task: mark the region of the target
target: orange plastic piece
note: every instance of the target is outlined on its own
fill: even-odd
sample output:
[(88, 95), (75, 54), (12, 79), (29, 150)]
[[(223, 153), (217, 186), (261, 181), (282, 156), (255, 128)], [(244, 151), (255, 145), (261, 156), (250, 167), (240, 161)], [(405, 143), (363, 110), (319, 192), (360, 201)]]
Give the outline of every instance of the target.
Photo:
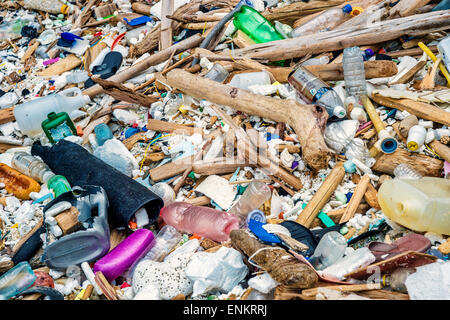
[(190, 240), (195, 239), (199, 239), (200, 241), (201, 237), (199, 235), (195, 234), (194, 234), (188, 239)]
[(76, 128), (77, 132), (78, 137), (79, 136), (83, 136), (84, 132), (83, 134), (83, 128), (82, 130), (81, 126), (78, 125)]
[(29, 193), (34, 192), (40, 192), (40, 184), (35, 180), (25, 175), (3, 163), (0, 163), (0, 182), (5, 183), (5, 188), (8, 193), (12, 193), (16, 197), (23, 200), (27, 200), (30, 199)]
[(131, 230), (132, 229), (136, 229), (137, 227), (137, 223), (133, 221), (129, 221), (129, 224), (128, 224)]

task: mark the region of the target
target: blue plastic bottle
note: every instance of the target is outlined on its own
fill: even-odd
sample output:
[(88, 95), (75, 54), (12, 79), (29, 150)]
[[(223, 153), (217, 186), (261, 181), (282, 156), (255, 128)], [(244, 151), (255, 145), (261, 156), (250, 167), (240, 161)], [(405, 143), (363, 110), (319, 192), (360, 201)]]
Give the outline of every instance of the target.
[(19, 294), (27, 289), (32, 286), (36, 279), (37, 278), (28, 262), (24, 261), (19, 263), (7, 272), (0, 277), (0, 300), (7, 300)]

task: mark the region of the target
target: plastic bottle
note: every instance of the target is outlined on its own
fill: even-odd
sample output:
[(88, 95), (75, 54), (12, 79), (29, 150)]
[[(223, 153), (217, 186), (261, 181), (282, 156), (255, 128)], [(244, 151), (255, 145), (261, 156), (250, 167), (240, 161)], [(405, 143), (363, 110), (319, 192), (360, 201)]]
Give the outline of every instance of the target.
[(47, 117), (50, 112), (65, 112), (69, 113), (85, 105), (91, 101), (88, 95), (83, 95), (80, 89), (76, 87), (72, 87), (57, 94), (53, 94), (30, 101), (19, 105), (14, 108), (14, 116), (22, 132), (30, 136), (33, 136), (41, 133), (41, 124)]
[(367, 94), (367, 88), (365, 76), (364, 63), (363, 56), (359, 47), (351, 47), (344, 49), (343, 57), (343, 68), (346, 91), (349, 96), (354, 96), (359, 102), (362, 96)]
[(239, 11), (235, 12), (234, 17), (233, 23), (235, 27), (243, 32), (249, 36), (253, 40), (257, 43), (263, 43), (278, 40), (282, 40), (284, 38), (267, 19), (263, 16), (256, 10), (246, 5), (242, 5)]
[(229, 73), (222, 65), (218, 63), (214, 63), (213, 67), (206, 73), (204, 77), (208, 79), (213, 80), (220, 83), (223, 83), (227, 77), (228, 77)]
[(322, 270), (330, 266), (341, 258), (342, 258), (344, 254), (347, 247), (347, 240), (338, 232), (334, 231), (330, 231), (323, 236), (320, 241), (309, 261), (313, 265), (316, 270)]
[(64, 176), (60, 175), (55, 175), (49, 179), (47, 183), (48, 187), (48, 188), (53, 190), (55, 194), (55, 198), (62, 194), (71, 190), (71, 188), (70, 184)]
[(48, 180), (55, 175), (47, 165), (42, 161), (25, 152), (15, 152), (11, 162), (12, 167), (17, 170), (24, 174), (29, 176), (36, 180), (40, 181), (42, 183), (47, 183)]
[(155, 238), (153, 242), (150, 250), (143, 259), (157, 261), (162, 261), (182, 239), (182, 234), (178, 232), (175, 228), (169, 225), (164, 225), (158, 233)]
[(422, 178), (422, 175), (410, 166), (404, 163), (397, 165), (393, 172), (396, 178), (416, 179), (418, 179)]
[(68, 14), (73, 12), (73, 5), (68, 5), (63, 2), (59, 0), (24, 0), (24, 7), (28, 9), (33, 9), (50, 13), (57, 14), (63, 13), (64, 14)]
[(408, 276), (416, 271), (415, 270), (414, 268), (397, 268), (392, 274), (388, 275), (383, 275), (381, 282), (383, 286), (390, 287), (392, 290), (404, 293), (408, 293), (405, 283)]
[(55, 112), (51, 112), (47, 115), (48, 119), (44, 120), (41, 125), (43, 130), (45, 134), (48, 138), (51, 143), (53, 144), (60, 140), (73, 135), (77, 135), (76, 129), (72, 121), (69, 116), (67, 112), (61, 112), (57, 114)]
[(313, 58), (309, 59), (301, 64), (303, 66), (319, 65), (328, 64), (330, 60), (328, 56), (325, 55), (318, 58)]
[(328, 31), (343, 23), (348, 16), (352, 10), (352, 6), (348, 4), (341, 8), (335, 8), (329, 9), (325, 11), (321, 14), (296, 28), (290, 33), (290, 37), (293, 38), (315, 33), (323, 31)]
[(3, 41), (8, 39), (13, 40), (20, 37), (21, 35), (21, 30), (23, 26), (27, 25), (30, 21), (27, 19), (17, 19), (10, 23), (3, 23), (0, 27), (0, 41)]
[(100, 123), (94, 128), (95, 136), (96, 134), (96, 139), (98, 146), (102, 146), (105, 142), (106, 141), (113, 138), (113, 135), (111, 130), (108, 125), (104, 123)]
[(165, 223), (174, 227), (180, 231), (194, 234), (219, 242), (229, 240), (229, 233), (233, 230), (239, 228), (239, 220), (235, 215), (207, 207), (199, 206), (194, 206), (190, 204), (182, 202), (175, 202), (162, 208), (160, 215)]
[(19, 294), (27, 289), (33, 285), (37, 278), (28, 262), (24, 261), (19, 263), (0, 277), (0, 300), (7, 300)]
[(0, 182), (5, 184), (5, 188), (8, 193), (11, 193), (18, 198), (23, 200), (30, 199), (29, 194), (32, 192), (40, 192), (40, 184), (32, 178), (25, 175), (3, 163), (0, 163)]
[(363, 247), (356, 250), (349, 255), (340, 260), (328, 267), (323, 270), (323, 275), (336, 278), (340, 280), (344, 279), (345, 275), (354, 271), (359, 268), (364, 267), (369, 265), (376, 260), (376, 258), (367, 247)]
[(252, 210), (257, 209), (265, 202), (271, 197), (271, 191), (268, 185), (262, 182), (256, 181), (252, 181), (248, 186), (240, 198), (228, 211), (228, 213), (231, 213), (237, 216), (240, 220), (240, 224), (241, 226), (245, 225), (246, 220), (247, 216)]
[(324, 82), (313, 74), (303, 67), (300, 66), (290, 74), (287, 81), (296, 89), (301, 98), (305, 100), (316, 104), (325, 108), (328, 112), (330, 121), (335, 121), (344, 118), (346, 115), (346, 109), (344, 108), (344, 104), (336, 92)]
[(422, 147), (425, 141), (426, 136), (427, 132), (425, 128), (423, 126), (419, 125), (414, 125), (416, 126), (411, 127), (408, 133), (407, 144), (407, 149), (411, 151), (415, 151)]
[(418, 179), (395, 178), (384, 182), (381, 186), (378, 193), (378, 200), (381, 208), (386, 217), (401, 225), (418, 232), (434, 232), (440, 234), (450, 235), (450, 220), (449, 216), (450, 200), (450, 180), (446, 179), (430, 177), (425, 177)]

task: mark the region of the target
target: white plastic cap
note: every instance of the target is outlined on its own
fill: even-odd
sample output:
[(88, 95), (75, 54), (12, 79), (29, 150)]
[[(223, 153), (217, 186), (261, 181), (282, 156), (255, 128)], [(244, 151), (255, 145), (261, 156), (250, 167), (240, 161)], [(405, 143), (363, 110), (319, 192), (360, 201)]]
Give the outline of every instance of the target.
[(341, 118), (345, 117), (346, 113), (346, 109), (345, 111), (344, 107), (340, 106), (336, 106), (333, 111), (333, 113), (336, 117)]

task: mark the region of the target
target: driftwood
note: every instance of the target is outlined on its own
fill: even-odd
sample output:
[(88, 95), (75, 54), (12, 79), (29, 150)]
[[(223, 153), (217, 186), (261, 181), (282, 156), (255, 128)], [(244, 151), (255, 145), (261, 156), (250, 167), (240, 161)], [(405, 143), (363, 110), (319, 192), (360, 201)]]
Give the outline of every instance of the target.
[(197, 128), (171, 122), (159, 120), (151, 119), (149, 119), (147, 124), (147, 128), (150, 130), (161, 132), (166, 132), (170, 133), (175, 132), (178, 134), (184, 134), (193, 135), (194, 133), (198, 133), (203, 135), (203, 131), (201, 128)]
[(230, 231), (230, 236), (232, 245), (249, 257), (252, 257), (252, 262), (260, 266), (263, 270), (267, 271), (274, 280), (282, 284), (295, 288), (309, 288), (315, 285), (318, 281), (318, 277), (315, 271), (311, 268), (298, 260), (292, 256), (282, 248), (265, 245), (258, 241), (256, 237), (249, 235), (246, 230), (239, 229)]
[(351, 198), (346, 207), (346, 209), (339, 223), (343, 223), (346, 222), (352, 218), (356, 212), (356, 210), (362, 199), (370, 183), (370, 179), (369, 175), (365, 174), (358, 183), (355, 189)]
[(151, 96), (142, 94), (143, 93), (136, 92), (120, 83), (115, 82), (103, 79), (98, 76), (92, 76), (92, 80), (98, 84), (103, 88), (104, 93), (108, 94), (118, 100), (125, 101), (132, 103), (135, 103), (140, 105), (149, 107), (153, 103), (159, 100), (159, 98), (155, 96)]
[(381, 154), (374, 165), (371, 169), (375, 171), (393, 175), (393, 172), (397, 165), (404, 163), (408, 164), (410, 166), (424, 176), (440, 177), (443, 166), (443, 161), (429, 157), (428, 156), (416, 153), (411, 153), (405, 150), (401, 149), (397, 149), (394, 153), (390, 154)]
[(404, 17), (409, 16), (415, 14), (415, 10), (424, 6), (430, 2), (430, 0), (400, 0), (399, 3), (394, 6), (391, 10), (390, 15), (391, 17), (395, 16), (399, 16)]
[(0, 125), (3, 124), (16, 120), (13, 112), (14, 108), (15, 107), (9, 107), (11, 108), (0, 109)]
[[(133, 77), (146, 70), (150, 67), (158, 64), (165, 61), (172, 55), (175, 49), (175, 54), (182, 52), (186, 50), (194, 47), (200, 44), (203, 39), (200, 35), (197, 34), (177, 43), (166, 49), (154, 54), (138, 63), (137, 63), (109, 78), (106, 80), (113, 81), (119, 83), (123, 83), (127, 80)], [(95, 85), (83, 91), (83, 94), (90, 96), (92, 98), (103, 91), (100, 85)]]
[(330, 152), (324, 141), (323, 132), (328, 116), (327, 112), (321, 107), (310, 105), (303, 105), (291, 100), (280, 100), (255, 94), (194, 75), (182, 70), (171, 70), (167, 75), (168, 84), (184, 92), (189, 95), (199, 99), (205, 99), (214, 103), (230, 106), (237, 110), (252, 115), (256, 115), (273, 120), (277, 122), (284, 122), (290, 124), (296, 133), (302, 147), (302, 152), (303, 158), (313, 169), (318, 170), (326, 167), (330, 156)]
[(435, 140), (431, 142), (430, 141), (429, 145), (439, 156), (448, 162), (450, 162), (450, 148), (437, 140)]
[(172, 45), (172, 37), (173, 33), (172, 24), (172, 20), (165, 16), (172, 14), (174, 9), (174, 0), (162, 0), (161, 13), (161, 17), (160, 40), (160, 49), (162, 50), (167, 48)]
[(308, 35), (296, 38), (280, 40), (253, 45), (243, 49), (234, 50), (233, 55), (234, 58), (245, 57), (252, 58), (267, 59), (273, 61), (302, 57), (306, 55), (339, 50), (352, 46), (373, 45), (398, 38), (405, 34), (412, 35), (421, 35), (433, 32), (445, 30), (450, 28), (450, 12), (448, 11), (439, 11), (379, 22), (363, 27), (356, 29), (352, 27), (339, 30), (335, 30)]
[(67, 71), (69, 71), (81, 65), (82, 62), (83, 61), (76, 56), (77, 55), (71, 54), (51, 65), (47, 68), (37, 73), (38, 76), (52, 76), (59, 75)]

